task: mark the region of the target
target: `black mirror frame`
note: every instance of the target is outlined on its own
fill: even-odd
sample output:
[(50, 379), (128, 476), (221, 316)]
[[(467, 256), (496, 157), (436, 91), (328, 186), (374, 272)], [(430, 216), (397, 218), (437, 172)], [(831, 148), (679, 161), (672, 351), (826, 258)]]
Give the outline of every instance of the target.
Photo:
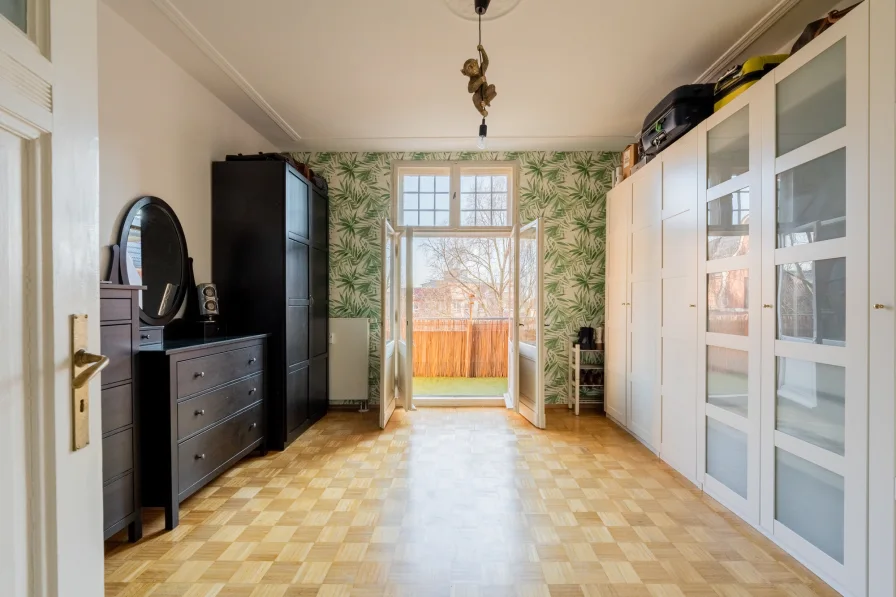
[[(154, 205), (165, 211), (171, 219), (175, 227), (183, 258), (180, 283), (174, 298), (174, 306), (168, 315), (160, 317), (153, 316), (146, 313), (140, 307), (140, 319), (145, 323), (155, 326), (164, 326), (171, 322), (180, 311), (187, 296), (187, 285), (189, 277), (188, 267), (189, 267), (186, 239), (180, 221), (172, 208), (163, 200), (154, 196), (144, 196), (135, 200), (129, 208), (121, 226), (119, 238), (120, 251), (122, 255), (127, 255), (128, 237), (128, 232), (136, 216), (142, 208), (148, 205)], [(142, 282), (128, 280), (127, 259), (123, 257), (120, 261), (121, 280), (125, 284), (139, 284)]]

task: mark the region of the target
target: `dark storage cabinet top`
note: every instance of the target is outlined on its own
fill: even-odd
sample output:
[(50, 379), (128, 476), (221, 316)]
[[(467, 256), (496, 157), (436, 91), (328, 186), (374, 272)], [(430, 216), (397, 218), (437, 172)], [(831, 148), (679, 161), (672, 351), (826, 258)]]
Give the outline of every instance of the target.
[(328, 240), (328, 197), (287, 163), (275, 161), (228, 161), (213, 163), (212, 237), (213, 251), (213, 278), (218, 286), (222, 316), (231, 332), (245, 334), (262, 332), (270, 334), (267, 389), (269, 401), (267, 439), (269, 448), (282, 449), (326, 412), (328, 401), (328, 287), (329, 265)]

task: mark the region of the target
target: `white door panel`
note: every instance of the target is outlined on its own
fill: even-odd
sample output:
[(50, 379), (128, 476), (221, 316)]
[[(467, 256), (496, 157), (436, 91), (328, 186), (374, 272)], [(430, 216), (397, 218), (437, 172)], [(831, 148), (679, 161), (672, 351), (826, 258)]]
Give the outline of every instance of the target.
[(628, 249), (632, 186), (630, 182), (624, 181), (607, 194), (607, 234), (605, 312), (605, 351), (605, 407), (607, 414), (622, 425), (628, 425), (627, 417), (628, 371), (627, 351), (628, 339)]
[(397, 237), (388, 220), (383, 220), (381, 228), (381, 287), (380, 380), (381, 386), (379, 408), (379, 422), (381, 429), (386, 427), (396, 407), (396, 373), (398, 353), (396, 346), (397, 326), (399, 321), (398, 312), (398, 287), (400, 283), (397, 266), (399, 255), (397, 251)]
[(517, 276), (515, 281), (518, 330), (517, 372), (519, 377), (519, 412), (535, 426), (541, 428), (545, 427), (544, 378), (544, 286), (543, 282), (544, 252), (544, 232), (540, 220), (536, 220), (518, 230), (515, 254)]
[(89, 444), (73, 451), (71, 376), (71, 315), (88, 315), (88, 352), (100, 353), (99, 300), (97, 36), (96, 0), (19, 0), (4, 8), (21, 7), (15, 15), (16, 25), (0, 16), (0, 157), (0, 289), (0, 329), (4, 329), (0, 352), (0, 479), (3, 489), (0, 507), (0, 595), (38, 597), (94, 596), (103, 594), (102, 444), (99, 378), (90, 383)]

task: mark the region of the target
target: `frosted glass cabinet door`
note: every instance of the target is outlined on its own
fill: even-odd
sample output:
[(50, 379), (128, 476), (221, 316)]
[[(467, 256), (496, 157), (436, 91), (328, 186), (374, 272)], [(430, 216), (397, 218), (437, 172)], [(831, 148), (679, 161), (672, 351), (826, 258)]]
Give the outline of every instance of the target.
[(747, 438), (746, 434), (712, 418), (706, 418), (706, 473), (745, 499), (748, 495), (748, 457)]
[(869, 5), (866, 1), (771, 72), (774, 84), (761, 87), (763, 106), (763, 164), (761, 308), (761, 453), (760, 522), (786, 548), (854, 596), (875, 593), (866, 583), (868, 544), (868, 357), (869, 321), (873, 322), (869, 293), (869, 246), (874, 251), (875, 239), (869, 237), (869, 103)]
[(727, 195), (707, 202), (707, 260), (713, 260), (748, 255), (750, 248), (750, 189), (748, 187)]

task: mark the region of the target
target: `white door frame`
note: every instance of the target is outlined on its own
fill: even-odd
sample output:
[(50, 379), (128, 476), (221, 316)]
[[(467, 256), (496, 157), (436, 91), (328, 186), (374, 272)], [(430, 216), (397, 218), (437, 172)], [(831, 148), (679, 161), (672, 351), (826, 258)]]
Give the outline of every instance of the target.
[(89, 384), (93, 408), (89, 410), (90, 444), (73, 452), (70, 315), (87, 313), (89, 351), (100, 353), (99, 306), (98, 155), (97, 0), (29, 0), (27, 34), (0, 16), (0, 50), (16, 68), (0, 71), (0, 127), (23, 141), (22, 198), (19, 220), (5, 222), (7, 228), (17, 225), (21, 233), (22, 284), (13, 289), (21, 297), (24, 337), (8, 337), (0, 349), (2, 362), (20, 364), (9, 381), (21, 385), (28, 424), (21, 432), (19, 443), (28, 453), (26, 478), (8, 479), (28, 484), (28, 504), (13, 504), (6, 515), (26, 514), (27, 545), (14, 544), (14, 534), (0, 535), (0, 553), (5, 554), (0, 573), (0, 593), (14, 595), (23, 589), (32, 597), (68, 597), (101, 595), (103, 591), (103, 524), (101, 420), (99, 378)]
[(413, 395), (413, 352), (414, 348), (413, 341), (413, 249), (414, 231), (413, 227), (408, 227), (401, 233), (405, 236), (406, 250), (406, 287), (405, 316), (406, 334), (405, 373), (404, 386), (406, 393), (404, 400), (404, 406), (406, 410), (416, 410)]

